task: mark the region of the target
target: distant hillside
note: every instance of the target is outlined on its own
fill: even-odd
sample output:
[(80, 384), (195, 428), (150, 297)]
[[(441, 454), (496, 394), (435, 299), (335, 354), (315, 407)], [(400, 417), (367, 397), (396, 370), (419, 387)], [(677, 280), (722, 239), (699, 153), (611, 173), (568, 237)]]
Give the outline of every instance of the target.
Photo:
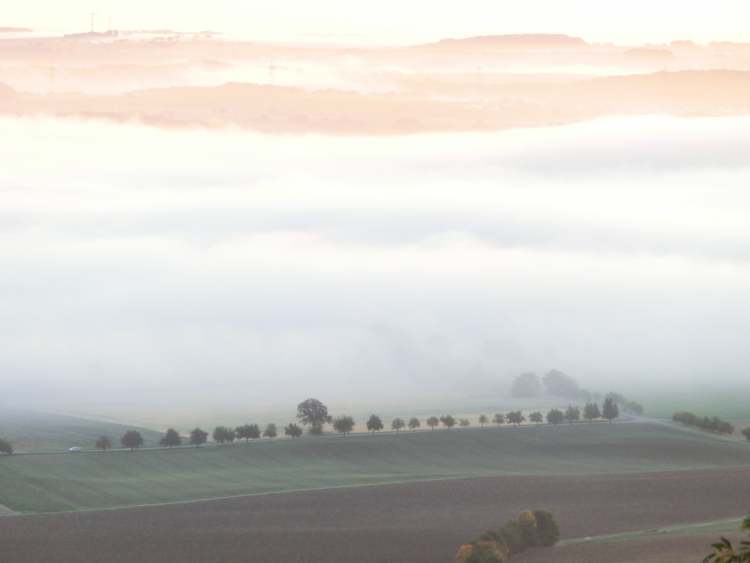
[(581, 38), (560, 34), (510, 34), (506, 35), (498, 35), (478, 36), (458, 39), (452, 38), (443, 39), (436, 43), (424, 45), (424, 47), (469, 48), (522, 49), (526, 50), (545, 49), (576, 48), (587, 47), (588, 43)]
[(17, 27), (0, 27), (0, 33), (28, 33), (33, 32), (33, 30), (29, 28)]
[[(74, 446), (90, 448), (98, 436), (105, 434), (116, 444), (125, 431), (131, 428), (120, 424), (92, 420), (63, 415), (11, 409), (0, 409), (0, 437), (10, 440), (16, 450), (20, 452), (49, 451), (62, 451)], [(147, 442), (155, 446), (161, 434), (145, 429), (139, 429)]]

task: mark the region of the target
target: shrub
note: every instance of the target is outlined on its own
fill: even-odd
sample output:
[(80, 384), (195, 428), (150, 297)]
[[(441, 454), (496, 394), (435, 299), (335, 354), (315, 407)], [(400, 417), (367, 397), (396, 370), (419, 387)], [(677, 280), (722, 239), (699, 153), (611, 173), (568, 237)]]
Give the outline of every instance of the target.
[(693, 426), (706, 431), (715, 432), (723, 434), (734, 434), (734, 425), (717, 417), (699, 417), (692, 413), (688, 412), (678, 412), (673, 414), (673, 421), (681, 423), (689, 426)]
[(509, 559), (508, 547), (500, 542), (484, 540), (479, 540), (471, 544), (465, 544), (460, 547), (455, 560), (460, 563), (507, 563)]
[(508, 547), (511, 554), (517, 554), (523, 552), (526, 548), (523, 526), (516, 520), (509, 520), (505, 525), (498, 530), (499, 539), (503, 541)]
[(742, 430), (742, 434), (744, 435), (746, 439), (750, 441), (750, 427), (749, 427)]
[(538, 546), (540, 542), (538, 536), (536, 519), (534, 513), (530, 511), (523, 511), (518, 518), (518, 522), (521, 528), (524, 549)]
[(551, 513), (543, 510), (535, 510), (533, 513), (535, 517), (539, 545), (546, 547), (554, 546), (558, 542), (560, 534), (559, 528)]
[[(559, 529), (551, 513), (539, 510), (521, 512), (517, 519), (510, 520), (503, 526), (496, 530), (489, 530), (485, 532), (473, 543), (461, 546), (456, 557), (458, 562), (493, 562), (498, 561), (505, 562), (509, 560), (511, 555), (522, 553), (527, 549), (540, 546), (549, 547), (555, 545), (559, 539)], [(499, 553), (504, 558), (498, 559), (492, 559)]]

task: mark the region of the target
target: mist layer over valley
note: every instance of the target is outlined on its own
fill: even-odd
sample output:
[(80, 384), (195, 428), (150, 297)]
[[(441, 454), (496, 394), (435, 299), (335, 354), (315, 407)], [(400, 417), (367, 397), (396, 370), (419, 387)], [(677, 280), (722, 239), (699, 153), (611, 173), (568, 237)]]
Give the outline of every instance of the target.
[(612, 118), (561, 127), (489, 133), (370, 138), (254, 134), (230, 128), (171, 131), (131, 124), (37, 118), (6, 118), (0, 124), (6, 142), (0, 181), (0, 330), (4, 340), (0, 364), (7, 404), (89, 413), (160, 412), (165, 402), (185, 411), (232, 405), (292, 408), (303, 396), (321, 396), (335, 405), (427, 404), (449, 397), (507, 394), (510, 379), (522, 371), (565, 370), (590, 389), (645, 393), (661, 389), (696, 389), (712, 384), (741, 385), (746, 377), (750, 240), (747, 151), (750, 147), (750, 118), (683, 119), (656, 117)]

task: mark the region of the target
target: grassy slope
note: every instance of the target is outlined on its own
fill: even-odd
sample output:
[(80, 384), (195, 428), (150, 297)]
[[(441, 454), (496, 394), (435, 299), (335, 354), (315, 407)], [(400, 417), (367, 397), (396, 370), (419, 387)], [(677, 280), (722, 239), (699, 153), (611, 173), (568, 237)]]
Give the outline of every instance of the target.
[(0, 458), (0, 503), (16, 511), (58, 511), (155, 503), (243, 494), (444, 478), (520, 474), (571, 474), (591, 472), (628, 472), (750, 465), (750, 447), (742, 443), (716, 440), (712, 437), (660, 425), (640, 424), (582, 424), (571, 427), (495, 428), (409, 433), (391, 435), (309, 438), (196, 449), (19, 456)]
[[(107, 434), (115, 445), (125, 431), (131, 428), (115, 423), (90, 420), (63, 415), (0, 409), (0, 436), (11, 441), (17, 451), (62, 450), (75, 446), (87, 448), (93, 447), (95, 439), (102, 434)], [(158, 443), (159, 434), (150, 430), (139, 429), (148, 443)]]

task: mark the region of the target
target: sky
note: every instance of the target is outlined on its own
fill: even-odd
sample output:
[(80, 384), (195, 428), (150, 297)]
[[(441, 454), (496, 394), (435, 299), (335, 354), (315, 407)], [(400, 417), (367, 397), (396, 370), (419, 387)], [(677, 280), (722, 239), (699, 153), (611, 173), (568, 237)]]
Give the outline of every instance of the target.
[(442, 37), (484, 34), (539, 32), (576, 34), (597, 42), (629, 42), (668, 41), (678, 38), (700, 41), (719, 40), (750, 41), (746, 23), (750, 18), (750, 4), (745, 0), (716, 0), (709, 3), (699, 0), (632, 0), (628, 2), (595, 0), (527, 0), (510, 2), (505, 0), (465, 0), (459, 3), (427, 0), (381, 0), (377, 2), (353, 2), (346, 0), (251, 2), (243, 0), (215, 0), (211, 2), (186, 2), (182, 0), (131, 0), (127, 2), (111, 0), (29, 0), (10, 3), (3, 9), (1, 25), (27, 26), (46, 31), (88, 31), (90, 13), (95, 11), (98, 30), (105, 28), (111, 16), (114, 28), (167, 28), (198, 31), (208, 29), (264, 39), (278, 40), (402, 42), (434, 40)]

